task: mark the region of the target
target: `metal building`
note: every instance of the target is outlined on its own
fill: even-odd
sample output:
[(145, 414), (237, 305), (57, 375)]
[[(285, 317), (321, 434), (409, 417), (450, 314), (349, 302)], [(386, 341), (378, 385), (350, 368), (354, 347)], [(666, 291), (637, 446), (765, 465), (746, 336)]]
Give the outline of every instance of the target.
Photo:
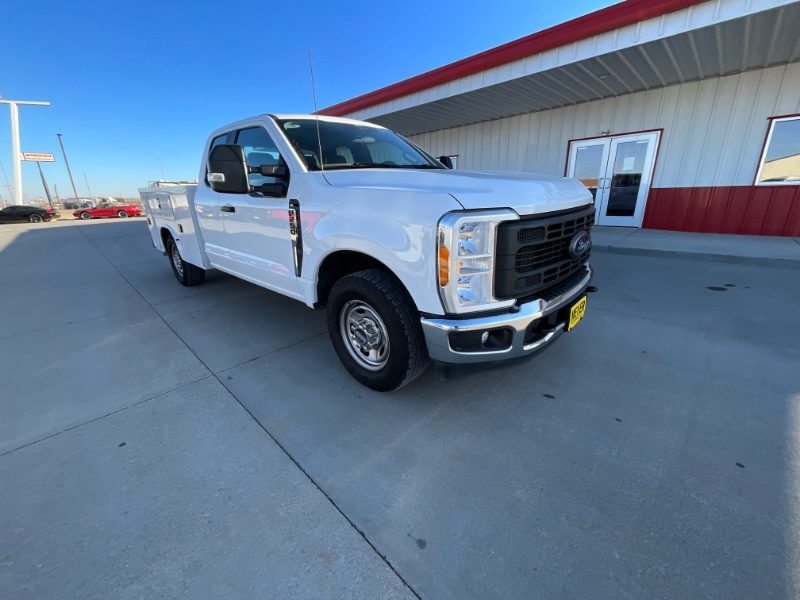
[(568, 175), (580, 179), (595, 194), (598, 224), (704, 232), (800, 236), (800, 2), (783, 0), (629, 0), (325, 109), (322, 113), (373, 121), (406, 135), (433, 154), (454, 156), (456, 168), (474, 170), (511, 170)]

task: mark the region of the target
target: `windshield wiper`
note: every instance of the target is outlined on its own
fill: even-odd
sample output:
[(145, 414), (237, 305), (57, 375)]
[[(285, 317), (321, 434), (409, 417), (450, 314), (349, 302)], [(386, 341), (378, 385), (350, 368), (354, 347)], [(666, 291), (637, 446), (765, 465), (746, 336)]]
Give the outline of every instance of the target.
[(327, 170), (353, 169), (368, 168), (405, 169), (441, 169), (441, 167), (429, 164), (405, 165), (378, 163), (366, 163), (354, 162), (356, 163), (324, 165), (324, 169)]
[(386, 165), (379, 163), (363, 163), (355, 162), (357, 163), (338, 164), (324, 165), (325, 170), (353, 169), (366, 168), (392, 168), (392, 165)]

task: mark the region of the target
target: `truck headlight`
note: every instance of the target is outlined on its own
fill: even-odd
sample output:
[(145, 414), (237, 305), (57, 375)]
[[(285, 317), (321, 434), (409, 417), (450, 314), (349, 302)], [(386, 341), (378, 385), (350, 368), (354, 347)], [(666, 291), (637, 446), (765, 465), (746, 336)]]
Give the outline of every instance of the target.
[(448, 313), (464, 313), (504, 307), (513, 305), (514, 300), (496, 300), (493, 296), (494, 254), (497, 225), (502, 222), (519, 219), (518, 215), (510, 209), (499, 210), (449, 213), (440, 220), (438, 231), (438, 279), (440, 296)]

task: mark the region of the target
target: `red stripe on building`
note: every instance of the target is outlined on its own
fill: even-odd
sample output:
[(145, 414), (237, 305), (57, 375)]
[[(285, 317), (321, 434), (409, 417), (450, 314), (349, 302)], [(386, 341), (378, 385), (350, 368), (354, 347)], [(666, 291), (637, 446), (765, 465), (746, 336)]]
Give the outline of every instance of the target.
[(642, 228), (697, 232), (800, 237), (800, 186), (787, 185), (783, 186), (736, 186), (680, 188), (652, 188), (649, 193)]
[(627, 0), (469, 57), (321, 110), (320, 115), (340, 116), (413, 93), (465, 77), (511, 62), (630, 25), (702, 3), (707, 0)]

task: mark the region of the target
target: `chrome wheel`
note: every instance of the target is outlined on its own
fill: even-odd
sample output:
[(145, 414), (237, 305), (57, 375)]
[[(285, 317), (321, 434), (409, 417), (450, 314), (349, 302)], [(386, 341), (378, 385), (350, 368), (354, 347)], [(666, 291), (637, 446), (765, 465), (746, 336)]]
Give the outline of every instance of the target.
[(118, 211), (118, 217), (121, 218), (126, 218), (129, 216), (128, 213), (122, 210)]
[(358, 364), (367, 370), (376, 371), (384, 367), (388, 361), (390, 349), (389, 338), (385, 325), (380, 317), (372, 307), (362, 301), (352, 300), (346, 303), (340, 311), (339, 324), (340, 333), (349, 353)]
[(172, 247), (171, 253), (173, 264), (180, 278), (184, 276), (184, 265), (182, 259), (178, 250), (177, 246), (173, 244)]
[(91, 217), (93, 216), (89, 213), (87, 212), (83, 212), (80, 214), (80, 218), (86, 220), (93, 218)]
[(36, 214), (30, 215), (29, 219), (31, 223), (41, 223), (42, 221), (42, 217)]

